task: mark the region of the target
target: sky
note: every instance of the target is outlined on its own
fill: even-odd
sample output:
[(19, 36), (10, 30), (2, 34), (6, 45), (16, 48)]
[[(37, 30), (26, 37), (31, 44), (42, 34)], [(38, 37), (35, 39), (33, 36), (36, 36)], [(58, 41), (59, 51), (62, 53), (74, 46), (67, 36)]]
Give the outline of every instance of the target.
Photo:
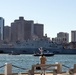
[(10, 26), (11, 22), (12, 22), (16, 19), (19, 19), (19, 16), (23, 16), (25, 20), (34, 20), (34, 23), (39, 23), (44, 24), (44, 34), (48, 33), (47, 34), (47, 36), (51, 38), (57, 37), (57, 33), (61, 32), (65, 32), (69, 33), (69, 37), (71, 37), (71, 32), (72, 30), (76, 30), (76, 0), (1, 0), (0, 3), (0, 17), (3, 17), (5, 20), (5, 25), (6, 25)]

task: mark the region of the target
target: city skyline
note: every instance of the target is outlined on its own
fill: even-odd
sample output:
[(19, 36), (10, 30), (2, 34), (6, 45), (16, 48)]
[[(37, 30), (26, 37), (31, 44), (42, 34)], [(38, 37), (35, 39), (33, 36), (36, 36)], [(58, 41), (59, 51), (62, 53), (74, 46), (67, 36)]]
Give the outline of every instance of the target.
[(0, 10), (1, 8), (0, 16), (4, 18), (5, 20), (5, 25), (9, 25), (10, 27), (11, 22), (12, 22), (20, 16), (26, 17), (25, 18), (25, 20), (34, 20), (35, 23), (40, 23), (44, 24), (44, 35), (46, 32), (48, 36), (51, 37), (56, 37), (58, 32), (65, 32), (69, 33), (69, 36), (70, 38), (68, 39), (72, 40), (70, 39), (71, 37), (71, 35), (70, 35), (72, 30), (76, 30), (76, 13), (75, 15), (76, 11), (75, 9), (76, 5), (76, 0), (66, 0), (68, 1), (64, 0), (46, 0), (48, 1), (40, 0), (36, 0), (38, 1), (32, 0), (33, 1), (29, 0), (23, 0), (19, 1), (11, 0), (13, 1), (7, 0), (8, 1), (2, 0), (0, 3)]
[[(63, 31), (59, 32), (56, 33), (56, 37), (50, 37), (51, 41), (52, 39), (53, 38), (57, 38), (57, 34), (60, 33), (65, 33), (70, 34), (67, 32), (61, 32)], [(21, 16), (19, 16), (19, 18), (15, 19), (14, 18), (14, 22), (17, 20), (19, 20), (20, 17), (23, 18), (25, 17)], [(42, 25), (41, 23), (36, 23), (33, 25), (37, 24)], [(4, 26), (7, 27), (11, 27), (11, 25), (10, 26), (6, 25)], [(28, 21), (33, 21), (34, 23), (34, 20), (25, 20)], [(44, 36), (48, 35), (47, 34), (48, 33), (44, 34)], [(71, 41), (71, 39), (67, 39), (69, 40), (70, 43)], [(72, 30), (72, 31), (76, 31), (76, 30)], [(13, 22), (11, 22), (12, 25)], [(70, 35), (69, 38), (71, 38)], [(46, 36), (48, 37), (50, 36)], [(4, 18), (4, 20), (5, 20), (5, 19)], [(36, 30), (36, 29), (35, 28), (35, 30)]]

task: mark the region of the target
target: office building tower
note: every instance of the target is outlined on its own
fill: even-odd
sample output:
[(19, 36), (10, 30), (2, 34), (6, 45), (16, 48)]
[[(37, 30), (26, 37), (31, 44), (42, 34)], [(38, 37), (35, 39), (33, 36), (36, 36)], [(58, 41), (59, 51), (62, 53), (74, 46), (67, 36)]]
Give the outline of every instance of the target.
[(25, 40), (32, 39), (33, 33), (34, 35), (34, 22), (31, 20), (27, 21), (25, 21), (24, 30), (24, 36)]
[(11, 41), (24, 40), (26, 40), (31, 39), (33, 32), (33, 21), (30, 21), (24, 20), (24, 17), (19, 17), (19, 19), (17, 20), (13, 20), (15, 21), (11, 23)]
[(1, 16), (0, 19), (0, 40), (4, 40), (4, 20)]
[(37, 37), (38, 35), (38, 38), (42, 38), (44, 34), (44, 30), (42, 29), (44, 29), (44, 25), (43, 24), (39, 24), (38, 23), (34, 24), (34, 33)]
[(57, 37), (56, 38), (52, 38), (52, 41), (60, 44), (63, 43), (69, 43), (69, 34), (64, 32), (59, 32), (58, 34), (57, 32)]
[(76, 30), (72, 31), (71, 32), (71, 42), (76, 42)]
[(4, 26), (4, 39), (7, 43), (8, 42), (10, 41), (10, 37), (11, 31), (9, 26)]
[(57, 38), (60, 38), (63, 43), (69, 43), (69, 34), (64, 32), (60, 32), (57, 34)]

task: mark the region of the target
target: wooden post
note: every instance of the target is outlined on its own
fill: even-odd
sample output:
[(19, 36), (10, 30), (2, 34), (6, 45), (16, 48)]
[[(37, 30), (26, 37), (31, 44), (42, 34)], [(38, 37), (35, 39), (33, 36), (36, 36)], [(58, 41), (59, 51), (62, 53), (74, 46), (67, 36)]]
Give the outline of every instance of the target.
[(55, 63), (59, 65), (56, 67), (57, 71), (57, 73), (61, 73), (62, 71), (62, 64), (58, 62)]
[(5, 75), (12, 75), (12, 64), (5, 63)]

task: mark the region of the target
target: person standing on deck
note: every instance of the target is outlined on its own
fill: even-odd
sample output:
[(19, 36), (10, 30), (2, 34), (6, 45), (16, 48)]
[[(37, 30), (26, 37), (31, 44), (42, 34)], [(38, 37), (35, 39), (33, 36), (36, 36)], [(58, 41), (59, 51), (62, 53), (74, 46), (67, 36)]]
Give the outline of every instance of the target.
[[(39, 57), (40, 61), (40, 64), (45, 64), (46, 62), (46, 58), (43, 54)], [(42, 75), (42, 73), (45, 75), (45, 72), (43, 67), (41, 67), (41, 75)]]
[(43, 54), (39, 57), (40, 61), (40, 64), (45, 64), (46, 62), (46, 58)]

